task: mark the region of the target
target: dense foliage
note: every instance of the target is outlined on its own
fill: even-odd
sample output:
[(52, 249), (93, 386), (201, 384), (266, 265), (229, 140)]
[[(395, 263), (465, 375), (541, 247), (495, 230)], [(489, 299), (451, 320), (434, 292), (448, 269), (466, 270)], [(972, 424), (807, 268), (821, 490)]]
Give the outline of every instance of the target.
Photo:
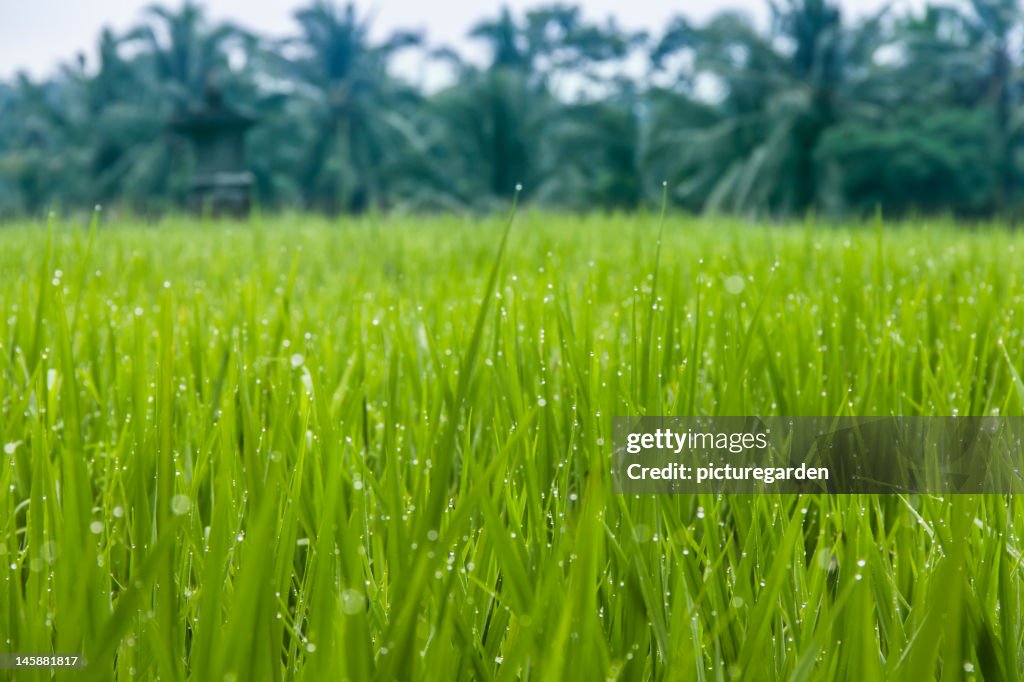
[[(1022, 206), (1022, 56), (1014, 37), (1024, 26), (1018, 0), (973, 0), (849, 20), (832, 0), (785, 0), (771, 3), (770, 23), (764, 27), (739, 12), (724, 12), (699, 25), (681, 17), (651, 34), (634, 34), (611, 21), (595, 23), (574, 6), (554, 5), (515, 15), (507, 10), (476, 25), (469, 37), (488, 48), (483, 64), (464, 59), (454, 50), (429, 47), (423, 36), (403, 31), (376, 41), (356, 8), (320, 1), (297, 12), (290, 36), (269, 37), (207, 20), (200, 5), (149, 9), (138, 27), (122, 34), (104, 30), (95, 49), (42, 81), (22, 76), (0, 86), (0, 216), (89, 209), (96, 202), (150, 213), (172, 207), (183, 199), (191, 161), (188, 145), (168, 132), (166, 122), (199, 100), (207, 83), (218, 83), (233, 103), (260, 116), (247, 141), (260, 206), (356, 213), (372, 209), (425, 210), (487, 210), (523, 184), (525, 201), (568, 209), (631, 210), (656, 200), (667, 180), (673, 204), (690, 210), (783, 216), (825, 211), (840, 214), (947, 212), (965, 216), (1014, 215)], [(397, 54), (414, 49), (425, 68), (450, 74), (443, 88), (411, 83), (393, 64)]]
[[(671, 220), (660, 241), (658, 221), (637, 217), (564, 217), (521, 216), (498, 248), (502, 224), (454, 218), (263, 219), (243, 228), (167, 220), (157, 229), (121, 224), (90, 232), (56, 224), (51, 238), (33, 222), (0, 233), (0, 652), (84, 653), (88, 668), (58, 673), (57, 680), (804, 680), (1020, 680), (1023, 637), (1021, 496), (913, 495), (622, 496), (611, 492), (612, 416), (627, 414), (789, 415), (1020, 414), (1024, 404), (1024, 302), (1018, 258), (1024, 235), (994, 225), (971, 232), (938, 222), (888, 229), (816, 229), (813, 221), (766, 230), (725, 220)], [(18, 671), (13, 680), (50, 681), (51, 670)]]

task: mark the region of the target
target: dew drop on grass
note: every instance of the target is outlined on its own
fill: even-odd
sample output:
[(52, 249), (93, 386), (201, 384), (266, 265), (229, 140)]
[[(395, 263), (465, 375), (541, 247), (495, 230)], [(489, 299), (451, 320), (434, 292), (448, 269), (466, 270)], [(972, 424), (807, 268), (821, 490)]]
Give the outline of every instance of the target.
[(310, 642), (308, 643), (307, 643), (305, 648), (308, 653), (312, 653), (316, 651), (316, 646), (314, 643)]
[(737, 295), (743, 291), (745, 287), (745, 281), (741, 275), (733, 275), (725, 279), (724, 286), (725, 290), (730, 294)]
[(56, 543), (52, 541), (47, 541), (41, 544), (39, 555), (41, 560), (48, 564), (53, 564), (53, 563), (57, 557), (58, 551), (58, 547)]
[(191, 502), (187, 495), (179, 494), (172, 497), (171, 504), (172, 512), (176, 515), (180, 516), (188, 513), (191, 506)]
[(361, 591), (353, 589), (344, 589), (341, 595), (341, 610), (347, 615), (356, 615), (364, 611), (366, 607), (366, 601), (365, 597)]
[(98, 535), (103, 531), (104, 526), (103, 521), (95, 520), (91, 522), (89, 528), (91, 533)]
[(303, 355), (299, 353), (294, 353), (290, 358), (290, 363), (293, 368), (298, 368), (304, 364), (304, 359)]
[(13, 455), (21, 443), (21, 441), (12, 441), (14, 442), (9, 442), (4, 445), (4, 453), (8, 455)]

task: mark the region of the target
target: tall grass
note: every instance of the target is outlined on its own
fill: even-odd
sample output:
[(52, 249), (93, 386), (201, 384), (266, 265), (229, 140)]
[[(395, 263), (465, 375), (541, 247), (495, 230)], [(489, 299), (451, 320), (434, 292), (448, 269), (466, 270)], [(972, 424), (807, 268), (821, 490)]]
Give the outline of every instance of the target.
[[(654, 218), (582, 218), (520, 214), (499, 258), (502, 223), (445, 219), (327, 222), (297, 217), (237, 226), (171, 221), (159, 226), (12, 226), (0, 233), (0, 651), (84, 653), (88, 667), (55, 673), (65, 680), (594, 679), (734, 680), (1019, 679), (1022, 665), (1021, 500), (1006, 497), (854, 496), (616, 496), (610, 484), (611, 416), (646, 414), (1023, 414), (1021, 269), (1024, 237), (994, 225), (971, 232), (945, 224), (890, 227), (759, 226), (669, 218), (662, 235)], [(49, 680), (50, 670), (20, 670), (17, 680)]]

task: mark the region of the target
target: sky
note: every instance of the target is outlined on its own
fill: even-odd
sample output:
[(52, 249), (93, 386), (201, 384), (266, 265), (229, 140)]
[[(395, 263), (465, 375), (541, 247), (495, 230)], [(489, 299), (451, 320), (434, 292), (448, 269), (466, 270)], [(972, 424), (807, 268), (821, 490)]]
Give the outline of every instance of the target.
[[(59, 62), (73, 59), (81, 51), (91, 58), (100, 30), (106, 25), (120, 32), (137, 23), (145, 10), (155, 0), (0, 0), (0, 78), (9, 78), (21, 69), (38, 78), (51, 72)], [(430, 44), (445, 44), (464, 49), (467, 44), (464, 37), (469, 27), (482, 17), (495, 15), (503, 5), (519, 10), (545, 3), (529, 0), (363, 0), (355, 3), (358, 9), (372, 17), (374, 32), (381, 35), (398, 28), (424, 30)], [(592, 20), (615, 16), (620, 25), (633, 29), (645, 29), (657, 35), (671, 16), (681, 13), (699, 22), (720, 9), (746, 8), (753, 15), (762, 19), (766, 16), (764, 0), (631, 0), (580, 0), (576, 3)], [(204, 0), (208, 15), (215, 20), (230, 19), (260, 33), (283, 36), (293, 32), (292, 12), (298, 7), (309, 4), (309, 0)], [(861, 16), (882, 7), (886, 0), (839, 0), (848, 16)], [(895, 7), (919, 5), (922, 0), (896, 0)], [(161, 4), (176, 6), (179, 0), (167, 0)]]

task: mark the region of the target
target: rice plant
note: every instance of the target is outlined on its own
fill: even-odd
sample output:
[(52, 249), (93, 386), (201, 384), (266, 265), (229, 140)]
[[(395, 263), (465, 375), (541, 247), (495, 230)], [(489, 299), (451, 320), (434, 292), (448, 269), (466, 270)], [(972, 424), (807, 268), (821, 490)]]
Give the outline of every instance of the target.
[(14, 224), (0, 229), (0, 652), (81, 654), (84, 668), (2, 670), (16, 680), (772, 680), (1018, 680), (1022, 669), (1021, 500), (996, 496), (621, 496), (611, 492), (611, 417), (618, 415), (1021, 415), (1024, 404), (1021, 269), (1024, 236), (996, 224), (969, 229), (946, 223), (758, 226), (730, 220), (527, 213), (511, 221), (392, 217), (333, 222), (302, 216), (257, 219), (250, 226), (171, 219), (158, 224)]

